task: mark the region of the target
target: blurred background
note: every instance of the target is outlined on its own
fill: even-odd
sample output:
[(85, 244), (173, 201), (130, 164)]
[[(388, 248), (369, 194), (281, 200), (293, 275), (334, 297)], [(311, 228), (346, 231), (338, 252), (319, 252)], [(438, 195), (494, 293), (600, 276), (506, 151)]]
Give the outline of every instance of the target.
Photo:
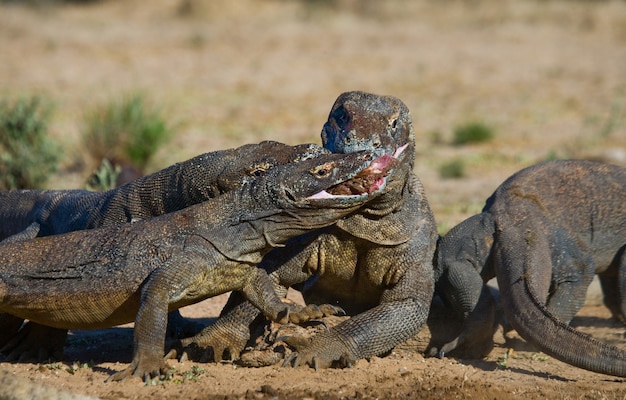
[(417, 136), (416, 172), (423, 181), (441, 233), (480, 210), (485, 200), (506, 177), (524, 167), (546, 159), (581, 158), (601, 160), (626, 166), (626, 1), (582, 0), (255, 0), (112, 0), (70, 1), (0, 1), (0, 174), (2, 187), (85, 188), (105, 189), (128, 179), (210, 151), (271, 139), (289, 143), (320, 142), (319, 134), (335, 98), (344, 91), (361, 90), (400, 97), (410, 108)]

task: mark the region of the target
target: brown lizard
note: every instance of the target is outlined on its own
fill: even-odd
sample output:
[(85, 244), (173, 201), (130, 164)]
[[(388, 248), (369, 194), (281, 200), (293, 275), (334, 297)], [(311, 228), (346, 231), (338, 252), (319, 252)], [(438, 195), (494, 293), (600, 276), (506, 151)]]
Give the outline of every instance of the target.
[[(117, 188), (100, 193), (81, 190), (24, 190), (0, 191), (0, 240), (7, 242), (31, 239), (37, 236), (45, 236), (136, 221), (182, 209), (238, 188), (275, 166), (303, 160), (322, 153), (324, 149), (319, 146), (308, 144), (292, 146), (273, 141), (264, 141), (257, 144), (248, 144), (235, 148), (206, 153), (176, 164)], [(23, 319), (5, 314), (0, 316), (0, 323), (3, 329), (0, 333), (0, 351), (7, 360), (18, 360), (61, 358), (67, 330), (43, 326), (30, 322), (23, 326)], [(170, 314), (169, 329), (175, 331), (169, 336), (179, 336), (190, 331), (177, 310)]]
[[(228, 291), (239, 291), (268, 318), (275, 321), (286, 321), (290, 310), (276, 295), (265, 271), (256, 267), (264, 254), (295, 236), (334, 223), (386, 189), (387, 175), (393, 167), (388, 156), (375, 159), (370, 151), (345, 155), (323, 154), (308, 160), (271, 169), (266, 175), (225, 194), (179, 211), (136, 222), (0, 245), (0, 311), (46, 325), (62, 329), (94, 329), (135, 321), (134, 354), (131, 365), (108, 379), (120, 380), (132, 375), (148, 379), (167, 374), (163, 353), (167, 312)], [(351, 195), (334, 195), (329, 191), (336, 184), (353, 189)]]

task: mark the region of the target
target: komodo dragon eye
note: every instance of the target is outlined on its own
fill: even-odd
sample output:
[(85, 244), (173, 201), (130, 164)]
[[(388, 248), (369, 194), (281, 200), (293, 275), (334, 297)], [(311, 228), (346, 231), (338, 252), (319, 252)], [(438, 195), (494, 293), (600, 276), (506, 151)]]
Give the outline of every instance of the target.
[(390, 127), (393, 131), (395, 131), (397, 127), (397, 122), (399, 117), (399, 113), (396, 113), (390, 117), (388, 121), (388, 123)]
[(334, 163), (327, 163), (320, 166), (318, 166), (310, 170), (310, 173), (317, 177), (324, 177), (329, 175), (330, 173), (334, 168)]
[(344, 129), (348, 123), (350, 119), (348, 112), (347, 112), (343, 106), (341, 107), (340, 107), (333, 113), (333, 117), (340, 128)]

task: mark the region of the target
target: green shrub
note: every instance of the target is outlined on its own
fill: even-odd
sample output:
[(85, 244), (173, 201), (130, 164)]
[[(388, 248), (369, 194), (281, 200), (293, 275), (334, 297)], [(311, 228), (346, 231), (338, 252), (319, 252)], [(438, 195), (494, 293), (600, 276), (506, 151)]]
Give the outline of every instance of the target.
[(453, 160), (440, 166), (439, 170), (439, 174), (441, 178), (446, 179), (456, 179), (461, 178), (465, 176), (465, 164), (462, 160), (456, 159), (458, 160)]
[(117, 180), (122, 170), (122, 167), (118, 165), (114, 165), (107, 159), (103, 159), (100, 165), (87, 180), (85, 187), (86, 190), (101, 192), (113, 189), (117, 186)]
[(47, 126), (51, 111), (50, 105), (45, 103), (37, 96), (29, 98), (21, 98), (12, 103), (4, 100), (0, 104), (0, 189), (41, 188), (51, 174), (56, 170), (59, 158), (59, 148), (57, 144), (47, 137)]
[(170, 137), (170, 131), (159, 111), (148, 107), (141, 95), (134, 95), (96, 108), (85, 116), (85, 129), (82, 134), (83, 141), (91, 156), (98, 162), (104, 159), (108, 159), (113, 163), (124, 163), (129, 162), (143, 171), (150, 159), (156, 152)]
[(492, 139), (494, 135), (493, 130), (491, 127), (481, 122), (472, 122), (458, 126), (454, 130), (453, 145), (462, 145), (474, 143), (480, 143), (488, 141)]

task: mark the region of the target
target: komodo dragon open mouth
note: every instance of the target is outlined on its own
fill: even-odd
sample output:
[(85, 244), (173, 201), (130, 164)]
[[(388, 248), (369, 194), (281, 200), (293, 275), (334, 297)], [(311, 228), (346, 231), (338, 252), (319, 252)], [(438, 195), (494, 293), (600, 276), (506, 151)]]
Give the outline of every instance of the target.
[(373, 160), (369, 166), (350, 179), (309, 197), (309, 199), (319, 199), (346, 196), (355, 196), (369, 194), (382, 190), (386, 185), (387, 177), (392, 169), (398, 164), (398, 157), (408, 145), (407, 144), (397, 149), (393, 155), (386, 154)]

